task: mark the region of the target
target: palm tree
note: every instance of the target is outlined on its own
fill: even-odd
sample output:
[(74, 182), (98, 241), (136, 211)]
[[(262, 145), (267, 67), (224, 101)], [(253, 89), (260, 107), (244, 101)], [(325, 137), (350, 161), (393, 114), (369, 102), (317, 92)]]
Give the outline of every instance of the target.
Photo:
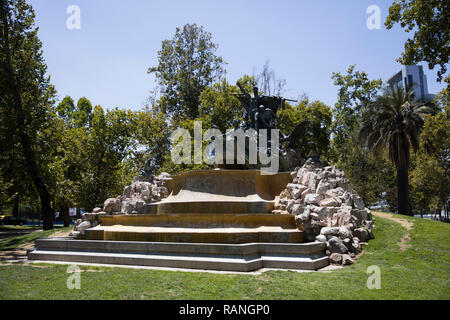
[(360, 140), (372, 151), (377, 155), (382, 155), (387, 148), (388, 156), (395, 166), (397, 171), (397, 177), (398, 213), (410, 215), (408, 184), (408, 171), (410, 159), (410, 149), (411, 147), (416, 151), (419, 145), (419, 134), (424, 122), (424, 118), (426, 114), (433, 113), (434, 109), (427, 105), (421, 102), (414, 101), (414, 95), (413, 86), (409, 85), (404, 88), (397, 85), (390, 85), (383, 96), (379, 96), (374, 103), (369, 106), (363, 117), (363, 121), (359, 134)]

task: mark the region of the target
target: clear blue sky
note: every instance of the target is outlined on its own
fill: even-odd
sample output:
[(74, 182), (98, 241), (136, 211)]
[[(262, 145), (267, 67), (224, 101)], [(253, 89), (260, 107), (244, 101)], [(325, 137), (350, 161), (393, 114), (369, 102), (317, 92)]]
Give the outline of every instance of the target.
[[(384, 24), (391, 0), (178, 0), (30, 0), (36, 12), (36, 22), (52, 82), (56, 87), (60, 99), (69, 94), (75, 100), (85, 95), (95, 105), (99, 104), (106, 108), (128, 108), (136, 110), (141, 108), (151, 89), (155, 86), (154, 78), (146, 73), (148, 67), (157, 65), (157, 52), (161, 46), (161, 41), (172, 37), (177, 26), (195, 22), (213, 34), (213, 41), (219, 45), (218, 53), (227, 63), (227, 80), (234, 84), (240, 76), (260, 70), (267, 59), (278, 77), (287, 81), (285, 97), (296, 97), (304, 93), (314, 100), (318, 99), (332, 106), (336, 102), (337, 89), (330, 78), (333, 71), (345, 72), (350, 64), (356, 64), (358, 70), (365, 70), (371, 79), (381, 78), (385, 81), (402, 67), (395, 60), (401, 53), (408, 34), (398, 27), (386, 31)], [(381, 8), (382, 30), (370, 30), (366, 27), (367, 7), (375, 4)], [(68, 5), (78, 5), (81, 10), (81, 30), (69, 30), (65, 24), (69, 16), (66, 12)], [(436, 82), (436, 70), (431, 71), (422, 63), (428, 79), (429, 93), (436, 93), (445, 86)]]

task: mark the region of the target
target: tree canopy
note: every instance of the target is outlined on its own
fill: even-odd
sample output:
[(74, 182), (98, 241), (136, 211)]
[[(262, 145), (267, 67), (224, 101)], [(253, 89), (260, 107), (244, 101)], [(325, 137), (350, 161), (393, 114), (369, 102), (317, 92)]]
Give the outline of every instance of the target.
[(397, 23), (408, 32), (414, 32), (413, 37), (407, 40), (404, 46), (405, 50), (397, 61), (405, 65), (410, 65), (417, 64), (422, 61), (426, 61), (430, 70), (437, 66), (440, 68), (437, 72), (438, 81), (441, 81), (446, 72), (450, 54), (450, 2), (439, 0), (395, 0), (389, 9), (389, 14), (385, 23), (386, 27), (390, 29)]

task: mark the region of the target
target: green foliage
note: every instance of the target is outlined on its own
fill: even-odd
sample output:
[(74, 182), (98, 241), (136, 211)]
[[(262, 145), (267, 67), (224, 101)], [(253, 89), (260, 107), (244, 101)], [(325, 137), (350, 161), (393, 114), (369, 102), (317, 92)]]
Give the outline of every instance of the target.
[(343, 75), (339, 72), (331, 74), (335, 85), (339, 87), (337, 101), (333, 110), (332, 135), (329, 153), (328, 152), (330, 161), (343, 170), (357, 193), (362, 197), (366, 204), (371, 204), (383, 199), (388, 200), (389, 205), (393, 206), (395, 202), (391, 196), (395, 189), (395, 184), (391, 183), (394, 177), (392, 168), (388, 163), (373, 158), (367, 150), (361, 147), (358, 139), (358, 135), (362, 117), (363, 114), (370, 104), (376, 97), (381, 87), (382, 83), (381, 79), (371, 80), (365, 72), (355, 70), (355, 66), (351, 65), (347, 70), (347, 74)]
[(415, 102), (413, 99), (414, 92), (411, 84), (405, 88), (391, 85), (383, 96), (378, 97), (376, 101), (366, 110), (360, 131), (360, 139), (376, 156), (383, 155), (387, 150), (389, 158), (395, 166), (397, 171), (398, 212), (404, 214), (411, 214), (410, 210), (408, 172), (410, 161), (410, 149), (418, 150), (419, 146), (419, 135), (424, 122), (425, 115), (433, 112), (433, 109), (421, 103)]
[[(221, 81), (211, 86), (206, 87), (200, 95), (200, 99), (199, 116), (194, 119), (186, 119), (177, 121), (178, 127), (186, 129), (190, 132), (192, 138), (194, 135), (194, 121), (201, 121), (202, 125), (202, 135), (208, 129), (215, 128), (219, 129), (223, 134), (230, 129), (234, 127), (234, 120), (241, 122), (243, 120), (244, 112), (245, 111), (238, 99), (230, 94), (240, 92), (237, 86), (229, 84), (225, 79), (221, 79)], [(202, 164), (174, 164), (171, 159), (170, 149), (164, 156), (164, 164), (160, 171), (164, 171), (173, 174), (175, 174), (190, 170), (210, 169), (213, 167), (203, 162)], [(237, 80), (246, 90), (251, 91), (252, 87), (257, 84), (255, 78), (245, 75)], [(210, 142), (204, 141), (202, 148), (205, 149)], [(190, 150), (194, 151), (193, 142)]]
[(56, 111), (59, 117), (60, 117), (65, 121), (67, 122), (73, 115), (73, 113), (75, 109), (75, 105), (73, 100), (70, 96), (66, 96), (58, 105), (56, 108)]
[(391, 85), (387, 90), (384, 96), (380, 96), (366, 111), (360, 131), (360, 137), (375, 154), (383, 154), (384, 150), (388, 149), (388, 155), (390, 160), (395, 164), (397, 168), (409, 168), (410, 148), (417, 150), (419, 146), (419, 135), (424, 123), (424, 119), (426, 115), (432, 113), (433, 109), (421, 103), (414, 102), (412, 85), (405, 88)]
[(155, 174), (161, 169), (165, 162), (166, 155), (170, 153), (170, 144), (169, 137), (171, 133), (166, 115), (160, 112), (152, 111), (137, 111), (129, 115), (132, 117), (132, 131), (131, 131), (133, 139), (130, 148), (132, 152), (131, 158), (127, 157), (126, 161), (131, 165), (136, 176), (147, 160), (150, 160), (150, 164), (153, 169)]
[(285, 134), (290, 134), (296, 125), (302, 121), (309, 120), (311, 124), (310, 130), (310, 134), (302, 138), (300, 142), (296, 146), (302, 158), (306, 159), (310, 151), (310, 147), (309, 142), (314, 142), (319, 153), (323, 160), (327, 161), (330, 141), (330, 132), (332, 121), (332, 113), (330, 107), (319, 101), (310, 102), (308, 99), (304, 99), (295, 106), (286, 103), (285, 108), (278, 111), (279, 125), (280, 130)]
[(8, 175), (4, 176), (7, 183), (11, 182), (13, 186), (11, 192), (28, 193), (33, 195), (37, 193), (39, 196), (46, 229), (53, 227), (52, 220), (52, 211), (48, 189), (44, 176), (47, 171), (46, 162), (47, 154), (42, 151), (46, 149), (46, 141), (42, 138), (43, 134), (50, 126), (52, 114), (50, 111), (55, 99), (55, 90), (46, 74), (46, 67), (43, 56), (41, 43), (37, 35), (38, 30), (34, 25), (35, 15), (31, 6), (23, 0), (14, 1), (0, 0), (0, 66), (0, 103), (1, 147), (2, 171)]
[(91, 120), (92, 114), (92, 107), (91, 103), (87, 98), (83, 97), (78, 100), (77, 105), (74, 111), (73, 112), (73, 118), (74, 124), (76, 127), (80, 127), (87, 126)]
[(84, 148), (87, 155), (85, 168), (82, 173), (81, 182), (82, 186), (80, 204), (85, 208), (89, 210), (97, 206), (101, 207), (105, 199), (109, 197), (113, 197), (122, 192), (123, 185), (119, 184), (123, 181), (119, 175), (121, 171), (121, 163), (128, 154), (131, 143), (133, 129), (130, 111), (117, 109), (109, 110), (105, 112), (101, 106), (96, 106), (92, 114), (91, 123), (89, 127), (89, 134)]
[(350, 151), (345, 160), (338, 163), (338, 167), (344, 171), (347, 179), (350, 181), (353, 188), (357, 194), (361, 196), (367, 205), (376, 203), (381, 200), (386, 200), (391, 210), (396, 210), (396, 193), (397, 189), (395, 168), (388, 162), (383, 159), (376, 159), (367, 149), (362, 148), (357, 144), (348, 148)]
[(158, 66), (149, 68), (148, 73), (155, 74), (157, 82), (161, 88), (162, 96), (159, 102), (158, 106), (161, 111), (173, 117), (176, 123), (181, 119), (194, 119), (199, 115), (200, 94), (206, 87), (211, 85), (223, 75), (224, 71), (223, 67), (224, 63), (222, 58), (216, 55), (217, 45), (212, 42), (211, 34), (205, 31), (202, 27), (195, 24), (187, 24), (182, 29), (177, 27), (174, 37), (170, 40), (163, 40), (161, 51), (158, 51)]
[[(200, 104), (198, 120), (202, 121), (204, 128), (210, 128), (213, 126), (217, 127), (224, 134), (228, 129), (233, 128), (233, 121), (236, 120), (243, 121), (244, 109), (239, 101), (236, 97), (230, 94), (240, 92), (236, 86), (228, 84), (227, 80), (223, 79), (212, 87), (208, 87), (200, 94)], [(240, 82), (247, 87), (254, 83), (254, 79), (246, 76), (238, 80)]]
[(332, 127), (332, 132), (333, 138), (330, 153), (331, 158), (334, 163), (345, 162), (347, 157), (350, 153), (351, 146), (356, 144), (358, 131), (362, 114), (366, 107), (374, 100), (382, 86), (382, 79), (370, 80), (365, 72), (355, 70), (355, 65), (350, 65), (346, 75), (342, 75), (338, 72), (331, 75), (335, 85), (339, 87), (338, 94), (338, 99), (333, 110), (334, 119)]
[(434, 115), (429, 115), (424, 124), (420, 139), (420, 147), (417, 153), (413, 157), (411, 175), (411, 181), (414, 209), (423, 212), (431, 212), (442, 207), (450, 193), (450, 126), (450, 106), (446, 105), (443, 110)]
[(437, 74), (439, 82), (447, 71), (447, 65), (449, 61), (450, 49), (450, 2), (439, 0), (395, 0), (389, 9), (389, 14), (385, 23), (387, 29), (391, 29), (395, 24), (399, 23), (406, 32), (414, 31), (414, 36), (405, 43), (405, 50), (397, 61), (405, 65), (409, 65), (416, 64), (422, 61), (426, 61), (431, 70), (436, 66), (441, 67)]

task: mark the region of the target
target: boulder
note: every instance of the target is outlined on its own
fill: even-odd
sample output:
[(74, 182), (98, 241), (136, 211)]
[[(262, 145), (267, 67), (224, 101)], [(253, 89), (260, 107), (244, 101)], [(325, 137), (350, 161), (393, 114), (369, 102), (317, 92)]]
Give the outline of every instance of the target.
[(353, 235), (358, 238), (360, 242), (367, 242), (370, 238), (369, 234), (367, 230), (363, 228), (358, 228), (353, 231)]
[(310, 189), (315, 191), (319, 182), (320, 178), (319, 175), (313, 172), (314, 173), (311, 173), (309, 182), (308, 186)]
[(116, 198), (108, 198), (104, 203), (103, 211), (108, 212), (120, 212), (121, 210), (121, 203), (120, 199)]
[(319, 204), (322, 207), (336, 207), (340, 206), (342, 202), (339, 199), (335, 198), (327, 198), (320, 201)]
[(307, 172), (301, 176), (301, 184), (308, 187), (309, 183), (311, 172)]
[(349, 192), (345, 191), (342, 196), (339, 197), (341, 200), (343, 204), (343, 205), (347, 206), (352, 207), (352, 205), (351, 194)]
[(293, 206), (295, 205), (295, 201), (293, 200), (287, 200), (285, 210), (289, 212), (292, 212), (294, 208)]
[(343, 255), (339, 253), (332, 253), (330, 256), (330, 263), (337, 264), (342, 264), (342, 261)]
[(85, 230), (91, 228), (91, 223), (88, 221), (84, 221), (82, 222), (78, 225), (76, 226), (76, 230), (75, 229), (74, 227), (75, 232), (76, 231), (78, 231), (79, 231), (81, 235), (83, 235), (85, 234)]
[(301, 201), (303, 202), (305, 198), (307, 195), (312, 193), (312, 190), (308, 188), (304, 190), (301, 195)]
[(320, 215), (315, 212), (311, 212), (310, 215), (311, 219), (318, 220), (320, 220), (319, 216)]
[(332, 253), (339, 253), (343, 254), (348, 252), (348, 249), (340, 238), (333, 236), (335, 237), (330, 238), (327, 243), (328, 243), (327, 249)]
[(82, 234), (78, 231), (72, 230), (69, 234), (70, 237), (77, 237), (81, 235)]
[(306, 221), (310, 219), (311, 218), (310, 214), (310, 210), (307, 206), (301, 215), (300, 214), (300, 218), (302, 221)]
[(349, 254), (343, 254), (342, 257), (342, 265), (349, 265), (354, 263), (354, 261)]
[(125, 186), (124, 190), (123, 191), (123, 195), (126, 199), (127, 198), (131, 197), (131, 186)]
[(320, 220), (324, 220), (327, 219), (330, 213), (330, 209), (332, 208), (326, 207), (316, 207), (314, 211), (315, 212), (318, 214)]
[(166, 172), (162, 172), (159, 176), (156, 177), (157, 180), (170, 180), (172, 179), (170, 174)]
[(286, 188), (290, 194), (292, 198), (292, 199), (296, 200), (300, 198), (301, 198), (302, 193), (308, 188), (306, 186), (298, 185), (300, 184), (296, 184), (290, 183), (292, 184), (288, 184)]
[(103, 211), (103, 209), (99, 207), (97, 207), (93, 209), (92, 213), (98, 213)]
[(339, 236), (343, 239), (347, 238), (351, 239), (353, 237), (352, 233), (347, 227), (343, 226), (339, 228)]
[(320, 194), (325, 195), (328, 190), (332, 190), (335, 186), (336, 182), (333, 180), (322, 179), (318, 184), (316, 191), (316, 193)]
[(360, 210), (364, 210), (365, 208), (365, 207), (364, 203), (362, 199), (359, 195), (353, 194), (351, 195), (353, 206), (354, 208)]
[(345, 190), (339, 187), (338, 188), (330, 189), (332, 190), (327, 190), (325, 194), (327, 198), (328, 197), (338, 197), (343, 195), (345, 191)]
[(315, 193), (310, 193), (305, 196), (304, 202), (307, 204), (319, 204), (323, 197), (322, 195)]
[(364, 210), (356, 209), (352, 209), (351, 212), (352, 215), (356, 218), (358, 222), (358, 226), (362, 225), (365, 220), (366, 222), (367, 216), (367, 212)]
[(339, 235), (339, 228), (328, 227), (324, 227), (323, 229), (322, 227), (320, 234), (323, 235), (327, 236), (330, 235)]
[(315, 240), (321, 242), (326, 243), (327, 239), (326, 236), (322, 235), (317, 235), (319, 236), (316, 236)]

